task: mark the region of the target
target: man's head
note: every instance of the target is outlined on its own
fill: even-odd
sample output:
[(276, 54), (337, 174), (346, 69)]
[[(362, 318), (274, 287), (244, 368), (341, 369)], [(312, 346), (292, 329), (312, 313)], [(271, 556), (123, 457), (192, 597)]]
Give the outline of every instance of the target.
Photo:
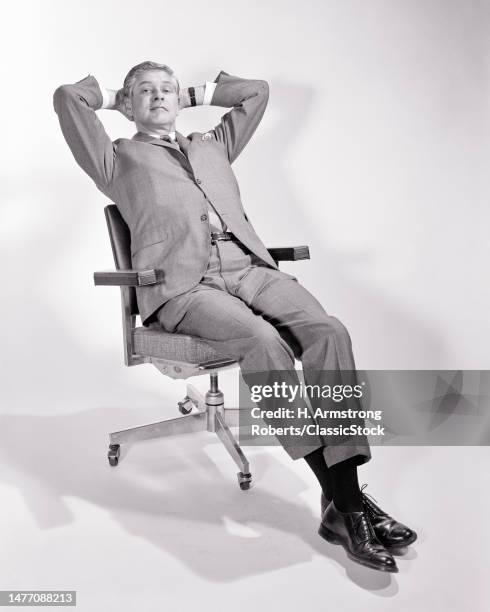
[(171, 131), (175, 130), (175, 120), (179, 110), (180, 85), (172, 69), (166, 65), (149, 61), (145, 61), (135, 66), (130, 70), (125, 78), (123, 87), (125, 104), (128, 116), (134, 120), (138, 129), (145, 131), (154, 131), (158, 130)]

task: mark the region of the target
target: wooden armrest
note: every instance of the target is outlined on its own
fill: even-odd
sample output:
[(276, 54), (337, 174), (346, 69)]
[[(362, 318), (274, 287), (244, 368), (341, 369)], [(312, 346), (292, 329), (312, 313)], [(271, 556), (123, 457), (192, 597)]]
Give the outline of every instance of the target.
[(117, 286), (132, 286), (134, 287), (158, 284), (161, 280), (161, 274), (159, 270), (152, 269), (142, 270), (137, 270), (127, 269), (129, 270), (103, 271), (94, 272), (94, 285)]
[(294, 261), (304, 259), (310, 259), (309, 247), (305, 245), (300, 246), (268, 248), (268, 251), (272, 257), (276, 262), (281, 261)]

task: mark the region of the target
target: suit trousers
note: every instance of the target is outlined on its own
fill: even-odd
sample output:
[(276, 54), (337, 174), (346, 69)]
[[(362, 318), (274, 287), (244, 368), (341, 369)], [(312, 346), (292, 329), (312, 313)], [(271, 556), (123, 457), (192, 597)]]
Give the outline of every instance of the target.
[[(229, 241), (219, 241), (212, 245), (207, 269), (199, 284), (190, 290), (167, 301), (157, 312), (159, 322), (167, 332), (180, 333), (200, 337), (222, 354), (237, 360), (247, 385), (255, 372), (280, 372), (288, 384), (300, 385), (295, 366), (295, 358), (301, 361), (305, 384), (310, 385), (319, 384), (326, 372), (334, 372), (341, 376), (342, 371), (356, 371), (350, 336), (345, 326), (335, 317), (328, 314), (312, 294), (298, 282), (296, 277), (271, 267), (240, 243)], [(363, 434), (336, 440), (319, 435), (297, 436), (276, 436), (291, 459), (298, 459), (323, 446), (327, 467), (354, 456), (360, 465), (372, 457), (367, 439)], [(308, 423), (327, 427), (332, 424), (329, 420), (313, 416), (312, 401), (308, 398)], [(279, 418), (263, 419), (275, 427), (292, 425)], [(266, 408), (274, 408), (273, 400), (267, 400)], [(332, 401), (321, 400), (322, 404), (331, 408)]]

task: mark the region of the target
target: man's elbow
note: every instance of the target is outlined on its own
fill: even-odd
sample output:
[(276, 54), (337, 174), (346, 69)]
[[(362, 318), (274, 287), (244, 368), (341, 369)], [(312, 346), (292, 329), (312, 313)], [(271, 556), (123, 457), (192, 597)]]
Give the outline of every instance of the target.
[(254, 86), (255, 91), (254, 95), (256, 102), (258, 106), (265, 109), (268, 103), (269, 97), (269, 85), (267, 81), (263, 80), (257, 80), (254, 82)]
[(259, 94), (266, 100), (268, 100), (269, 96), (269, 85), (267, 81), (263, 80), (258, 80), (257, 82), (258, 90)]
[(57, 113), (62, 105), (65, 104), (70, 97), (70, 85), (61, 85), (54, 91), (53, 98), (53, 106), (56, 113)]

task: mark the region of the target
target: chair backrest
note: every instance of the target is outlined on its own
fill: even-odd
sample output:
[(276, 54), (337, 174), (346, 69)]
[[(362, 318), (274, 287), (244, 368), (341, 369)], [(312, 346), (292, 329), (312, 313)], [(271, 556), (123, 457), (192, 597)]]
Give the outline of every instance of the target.
[[(131, 238), (129, 229), (126, 223), (122, 217), (116, 205), (110, 203), (104, 209), (111, 245), (116, 269), (132, 269), (131, 254)], [(127, 306), (131, 315), (135, 315), (139, 314), (135, 289), (132, 287), (124, 287), (128, 302)]]

